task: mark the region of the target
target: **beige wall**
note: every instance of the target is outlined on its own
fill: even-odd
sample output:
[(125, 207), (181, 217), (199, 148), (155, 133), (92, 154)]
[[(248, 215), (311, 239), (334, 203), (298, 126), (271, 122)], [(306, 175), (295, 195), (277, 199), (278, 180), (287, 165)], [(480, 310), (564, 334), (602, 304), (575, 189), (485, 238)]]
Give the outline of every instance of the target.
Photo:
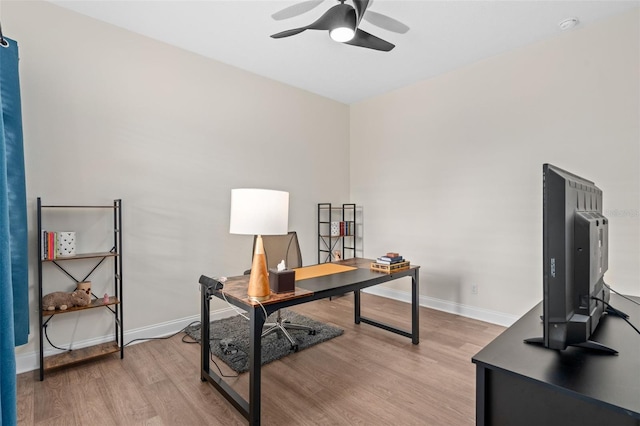
[[(609, 271), (604, 278), (620, 292), (640, 295), (640, 234), (639, 221), (640, 199), (639, 14), (637, 10), (467, 67), (351, 106), (351, 200), (364, 206), (364, 255), (371, 258), (390, 250), (400, 252), (421, 267), (421, 291), (424, 303), (484, 318), (501, 317), (505, 324), (524, 313), (542, 299), (542, 164), (548, 162), (595, 181), (604, 192), (604, 212), (610, 219)], [(472, 285), (478, 285), (478, 294), (472, 294)]]
[[(263, 187), (290, 191), (290, 228), (299, 231), (304, 262), (316, 263), (316, 202), (348, 202), (348, 156), (332, 154), (348, 146), (348, 106), (338, 103), (114, 27), (44, 2), (2, 2), (3, 33), (19, 42), (28, 201), (31, 248), (31, 307), (37, 307), (35, 232), (35, 199), (40, 195), (47, 204), (95, 204), (123, 198), (125, 331), (141, 330), (135, 337), (152, 335), (158, 331), (144, 328), (192, 317), (199, 313), (198, 277), (202, 274), (219, 276), (240, 274), (250, 266), (252, 237), (228, 234), (230, 189), (240, 187)], [(98, 313), (92, 312), (81, 317), (71, 314), (54, 318), (48, 332), (54, 343), (62, 346), (105, 334)], [(79, 245), (88, 246), (86, 225), (59, 218), (49, 224), (49, 230), (78, 230)], [(72, 282), (48, 264), (48, 292), (73, 286)], [(18, 353), (36, 353), (37, 315), (33, 310), (30, 343), (18, 349)], [(99, 277), (112, 273), (109, 267), (100, 269), (93, 285), (98, 286)], [(79, 277), (88, 265), (72, 265)]]
[[(44, 2), (2, 2), (3, 31), (19, 42), (31, 242), (35, 247), (35, 198), (40, 195), (48, 203), (90, 203), (124, 199), (125, 327), (129, 338), (153, 335), (197, 316), (199, 297), (196, 285), (198, 275), (234, 275), (248, 267), (251, 238), (228, 235), (229, 189), (251, 185), (291, 191), (290, 228), (299, 230), (305, 263), (316, 262), (316, 203), (354, 201), (363, 207), (364, 255), (371, 258), (390, 250), (399, 251), (422, 268), (422, 303), (507, 324), (541, 299), (541, 163), (550, 162), (596, 181), (605, 193), (605, 213), (611, 218), (609, 283), (622, 292), (638, 294), (639, 224), (639, 36), (637, 11), (476, 64), (349, 107), (84, 17)], [(97, 312), (81, 317), (63, 316), (49, 329), (55, 343), (62, 345), (108, 335)], [(16, 349), (18, 354), (35, 361), (38, 316), (33, 312), (30, 344)], [(36, 306), (36, 253), (31, 252), (31, 306)], [(406, 299), (406, 284), (387, 288), (387, 295)], [(54, 226), (86, 228), (92, 221), (70, 222), (62, 218)], [(70, 285), (63, 276), (50, 280), (55, 285)], [(352, 156), (333, 155), (350, 146)], [(471, 285), (478, 285), (478, 295), (471, 294)]]

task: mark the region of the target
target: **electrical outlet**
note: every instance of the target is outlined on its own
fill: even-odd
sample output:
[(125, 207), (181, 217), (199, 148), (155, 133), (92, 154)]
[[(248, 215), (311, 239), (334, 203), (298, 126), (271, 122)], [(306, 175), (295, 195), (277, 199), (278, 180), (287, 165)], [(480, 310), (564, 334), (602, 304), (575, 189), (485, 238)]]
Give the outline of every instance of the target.
[(478, 294), (478, 285), (476, 284), (472, 284), (471, 289), (472, 294)]

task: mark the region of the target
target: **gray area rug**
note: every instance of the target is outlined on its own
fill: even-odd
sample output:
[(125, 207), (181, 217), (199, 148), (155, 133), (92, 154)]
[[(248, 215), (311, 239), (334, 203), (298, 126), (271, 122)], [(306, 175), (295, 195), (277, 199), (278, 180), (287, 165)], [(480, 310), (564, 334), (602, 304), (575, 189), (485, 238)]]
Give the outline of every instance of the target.
[[(210, 322), (210, 329), (211, 352), (226, 363), (230, 368), (239, 373), (249, 371), (249, 321), (241, 316), (237, 315), (229, 318)], [(297, 341), (299, 351), (343, 334), (343, 330), (339, 328), (317, 321), (289, 310), (283, 309), (280, 316), (292, 323), (310, 326), (316, 331), (315, 335), (302, 330), (288, 330), (289, 334)], [(263, 365), (286, 356), (294, 352), (288, 340), (280, 332), (276, 332), (262, 338), (262, 361)], [(194, 325), (185, 329), (185, 333), (198, 342), (201, 340), (201, 325)], [(277, 312), (268, 317), (267, 322), (275, 322)]]

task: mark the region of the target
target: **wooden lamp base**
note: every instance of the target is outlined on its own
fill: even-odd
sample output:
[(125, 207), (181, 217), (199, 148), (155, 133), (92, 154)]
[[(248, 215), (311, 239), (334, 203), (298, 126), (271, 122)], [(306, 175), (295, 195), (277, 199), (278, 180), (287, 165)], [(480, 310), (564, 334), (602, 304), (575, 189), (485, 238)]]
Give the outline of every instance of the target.
[(268, 300), (270, 297), (270, 287), (262, 237), (258, 234), (256, 241), (248, 289), (247, 293), (250, 299), (261, 301)]

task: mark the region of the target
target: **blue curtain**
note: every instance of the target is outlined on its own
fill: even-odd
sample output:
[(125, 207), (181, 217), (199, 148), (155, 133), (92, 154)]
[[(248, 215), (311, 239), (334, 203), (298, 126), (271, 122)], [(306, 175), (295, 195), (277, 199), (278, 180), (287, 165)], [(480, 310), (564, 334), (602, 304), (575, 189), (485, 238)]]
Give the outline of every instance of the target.
[(1, 425), (13, 425), (17, 424), (15, 346), (27, 343), (29, 330), (28, 311), (28, 260), (27, 237), (26, 198), (23, 139), (18, 69), (18, 49), (16, 41), (0, 37), (0, 133), (0, 245), (3, 249), (0, 261), (0, 395)]

